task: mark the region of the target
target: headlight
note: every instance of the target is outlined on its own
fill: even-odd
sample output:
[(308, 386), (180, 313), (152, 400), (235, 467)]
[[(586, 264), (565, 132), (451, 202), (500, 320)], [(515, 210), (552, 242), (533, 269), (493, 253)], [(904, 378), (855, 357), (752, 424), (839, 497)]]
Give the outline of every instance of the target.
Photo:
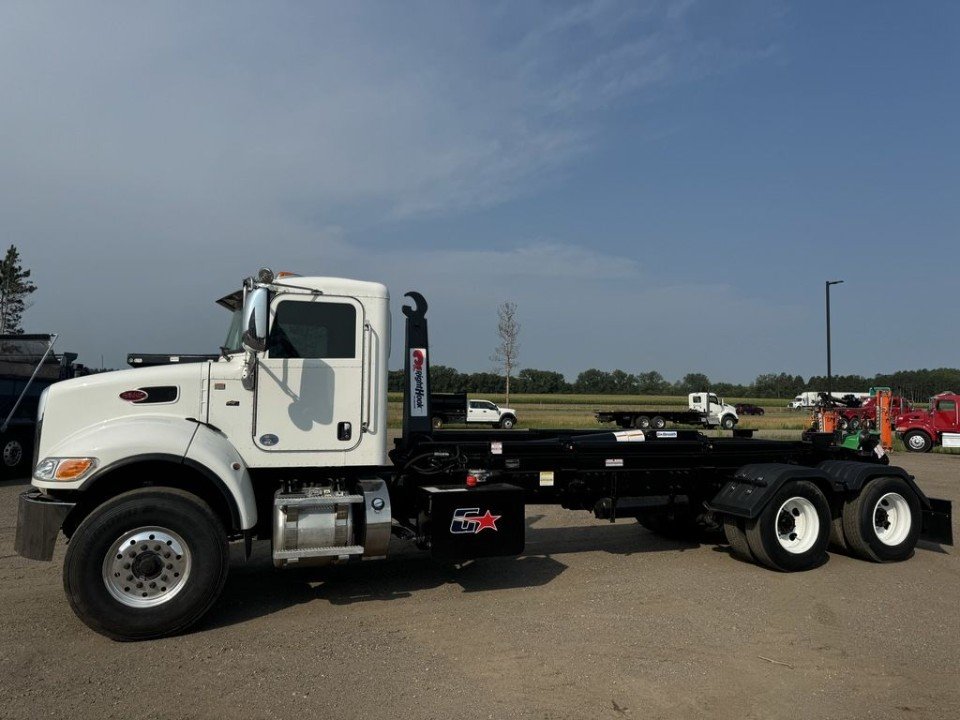
[(61, 481), (70, 482), (81, 478), (97, 466), (97, 458), (83, 457), (81, 458), (46, 458), (36, 466), (34, 473), (34, 479), (45, 481)]

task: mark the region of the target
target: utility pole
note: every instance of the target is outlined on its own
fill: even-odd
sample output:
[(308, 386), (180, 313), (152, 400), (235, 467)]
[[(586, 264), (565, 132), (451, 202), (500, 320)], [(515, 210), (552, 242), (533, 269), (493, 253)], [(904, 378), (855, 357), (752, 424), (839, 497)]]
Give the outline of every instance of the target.
[(827, 392), (828, 398), (832, 399), (832, 386), (831, 341), (831, 321), (830, 298), (830, 287), (844, 282), (843, 280), (825, 281), (826, 307), (826, 318), (827, 362)]

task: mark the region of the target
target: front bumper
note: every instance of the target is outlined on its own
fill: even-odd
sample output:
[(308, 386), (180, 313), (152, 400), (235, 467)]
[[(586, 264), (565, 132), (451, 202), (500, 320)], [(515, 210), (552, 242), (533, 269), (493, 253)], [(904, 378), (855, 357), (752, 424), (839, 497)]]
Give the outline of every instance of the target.
[(28, 559), (47, 561), (51, 560), (59, 531), (66, 517), (75, 506), (75, 503), (61, 501), (42, 494), (39, 490), (33, 489), (19, 495), (18, 516), (14, 546), (15, 552)]

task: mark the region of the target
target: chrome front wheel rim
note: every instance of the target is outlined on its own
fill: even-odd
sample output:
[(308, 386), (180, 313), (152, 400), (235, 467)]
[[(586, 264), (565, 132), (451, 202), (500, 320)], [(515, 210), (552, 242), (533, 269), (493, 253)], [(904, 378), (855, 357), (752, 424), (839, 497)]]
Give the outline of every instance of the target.
[(104, 558), (102, 569), (103, 580), (108, 591), (115, 600), (129, 607), (138, 608), (153, 607), (171, 601), (185, 586), (192, 568), (192, 556), (188, 545), (179, 534), (166, 528), (151, 526), (137, 528), (126, 532), (114, 541)]

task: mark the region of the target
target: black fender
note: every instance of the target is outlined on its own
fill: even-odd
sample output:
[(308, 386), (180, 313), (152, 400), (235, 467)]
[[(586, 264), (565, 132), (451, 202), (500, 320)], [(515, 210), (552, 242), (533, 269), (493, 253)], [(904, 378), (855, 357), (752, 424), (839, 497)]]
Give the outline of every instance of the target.
[(859, 493), (867, 482), (878, 477), (898, 477), (903, 479), (917, 495), (924, 510), (928, 510), (932, 507), (930, 501), (916, 484), (914, 477), (901, 467), (852, 461), (830, 460), (820, 463), (816, 468), (830, 479), (832, 485), (837, 492), (855, 494)]
[(752, 519), (757, 517), (770, 499), (786, 482), (794, 480), (809, 480), (822, 487), (830, 481), (821, 469), (782, 463), (760, 463), (743, 466), (736, 473), (733, 480), (729, 481), (707, 505), (708, 509), (721, 514), (747, 519)]

